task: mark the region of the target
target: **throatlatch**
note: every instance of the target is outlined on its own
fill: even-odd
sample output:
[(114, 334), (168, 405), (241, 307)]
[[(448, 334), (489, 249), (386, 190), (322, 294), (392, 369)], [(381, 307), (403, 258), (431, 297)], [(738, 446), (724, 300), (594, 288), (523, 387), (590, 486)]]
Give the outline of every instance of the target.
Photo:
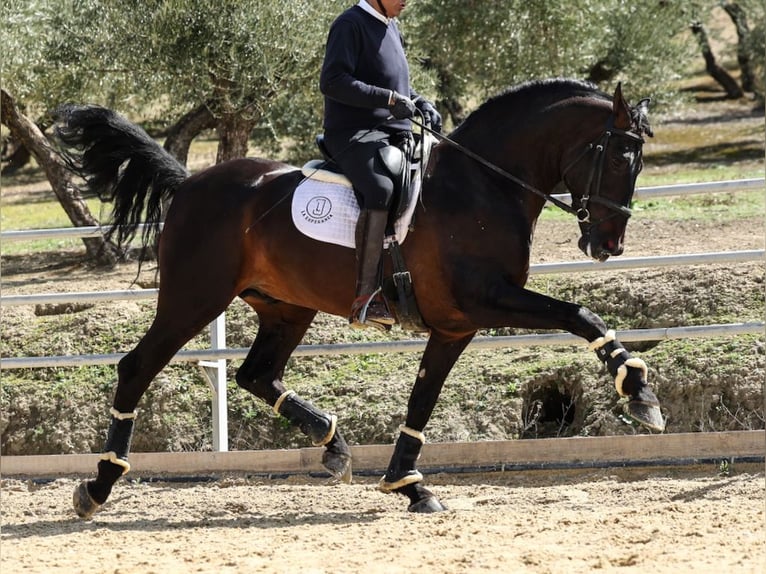
[(129, 413), (121, 413), (114, 408), (110, 408), (110, 412), (112, 416), (105, 446), (100, 459), (106, 461), (123, 468), (122, 474), (127, 473), (131, 467), (128, 460), (135, 419), (137, 415), (137, 411), (133, 411)]
[(608, 330), (604, 336), (597, 339), (590, 343), (589, 349), (595, 351), (600, 360), (605, 363), (610, 373), (615, 377), (614, 381), (616, 390), (620, 396), (625, 397), (631, 396), (623, 390), (623, 382), (627, 375), (629, 367), (637, 368), (642, 370), (644, 381), (647, 378), (648, 370), (644, 361), (640, 358), (632, 357), (616, 339), (616, 335), (614, 330)]
[(425, 442), (425, 435), (421, 432), (402, 425), (399, 430), (400, 432), (391, 461), (386, 473), (381, 479), (378, 485), (379, 490), (388, 493), (404, 486), (422, 481), (424, 476), (415, 468), (415, 464), (420, 455), (422, 447)]

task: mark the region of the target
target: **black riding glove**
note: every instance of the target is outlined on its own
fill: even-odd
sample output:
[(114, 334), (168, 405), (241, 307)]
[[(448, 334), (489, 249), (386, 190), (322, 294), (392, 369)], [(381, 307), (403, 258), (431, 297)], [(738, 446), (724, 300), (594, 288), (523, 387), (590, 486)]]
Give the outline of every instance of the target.
[(415, 104), (411, 99), (396, 92), (393, 92), (392, 96), (393, 104), (389, 106), (389, 107), (394, 118), (399, 119), (412, 119), (416, 110)]
[(426, 121), (435, 132), (442, 132), (442, 117), (436, 109), (430, 102), (423, 98), (419, 98), (415, 103), (415, 105), (423, 115)]

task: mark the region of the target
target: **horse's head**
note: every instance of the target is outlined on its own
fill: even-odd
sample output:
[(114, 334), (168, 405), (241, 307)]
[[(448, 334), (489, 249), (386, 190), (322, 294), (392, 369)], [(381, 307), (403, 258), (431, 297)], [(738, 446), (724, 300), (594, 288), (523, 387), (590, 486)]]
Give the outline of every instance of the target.
[(600, 134), (594, 139), (589, 140), (584, 149), (579, 146), (567, 152), (563, 164), (562, 179), (572, 195), (572, 206), (576, 211), (581, 234), (578, 246), (586, 255), (603, 262), (612, 255), (622, 255), (626, 225), (631, 213), (630, 206), (635, 187), (637, 177), (643, 167), (642, 150), (644, 135), (653, 136), (647, 117), (649, 99), (644, 99), (632, 108), (623, 98), (619, 83), (613, 96), (611, 113), (600, 128)]

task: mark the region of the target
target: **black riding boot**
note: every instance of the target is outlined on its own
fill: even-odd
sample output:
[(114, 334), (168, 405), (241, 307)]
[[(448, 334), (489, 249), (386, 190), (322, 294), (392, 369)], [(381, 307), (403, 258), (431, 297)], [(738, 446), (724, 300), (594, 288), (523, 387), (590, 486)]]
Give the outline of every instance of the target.
[(352, 305), (351, 314), (349, 321), (353, 327), (373, 326), (383, 329), (389, 329), (396, 321), (391, 314), (380, 290), (380, 266), (383, 243), (388, 214), (382, 210), (363, 210), (360, 214), (356, 229), (356, 246), (357, 270), (356, 297)]

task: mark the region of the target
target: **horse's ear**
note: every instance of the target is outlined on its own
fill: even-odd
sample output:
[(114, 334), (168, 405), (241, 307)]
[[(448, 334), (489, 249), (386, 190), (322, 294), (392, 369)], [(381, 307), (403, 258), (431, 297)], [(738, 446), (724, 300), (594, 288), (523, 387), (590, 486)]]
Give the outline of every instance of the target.
[(631, 127), (631, 116), (629, 107), (622, 95), (621, 82), (618, 82), (613, 98), (613, 103), (614, 125), (616, 128), (628, 131)]

